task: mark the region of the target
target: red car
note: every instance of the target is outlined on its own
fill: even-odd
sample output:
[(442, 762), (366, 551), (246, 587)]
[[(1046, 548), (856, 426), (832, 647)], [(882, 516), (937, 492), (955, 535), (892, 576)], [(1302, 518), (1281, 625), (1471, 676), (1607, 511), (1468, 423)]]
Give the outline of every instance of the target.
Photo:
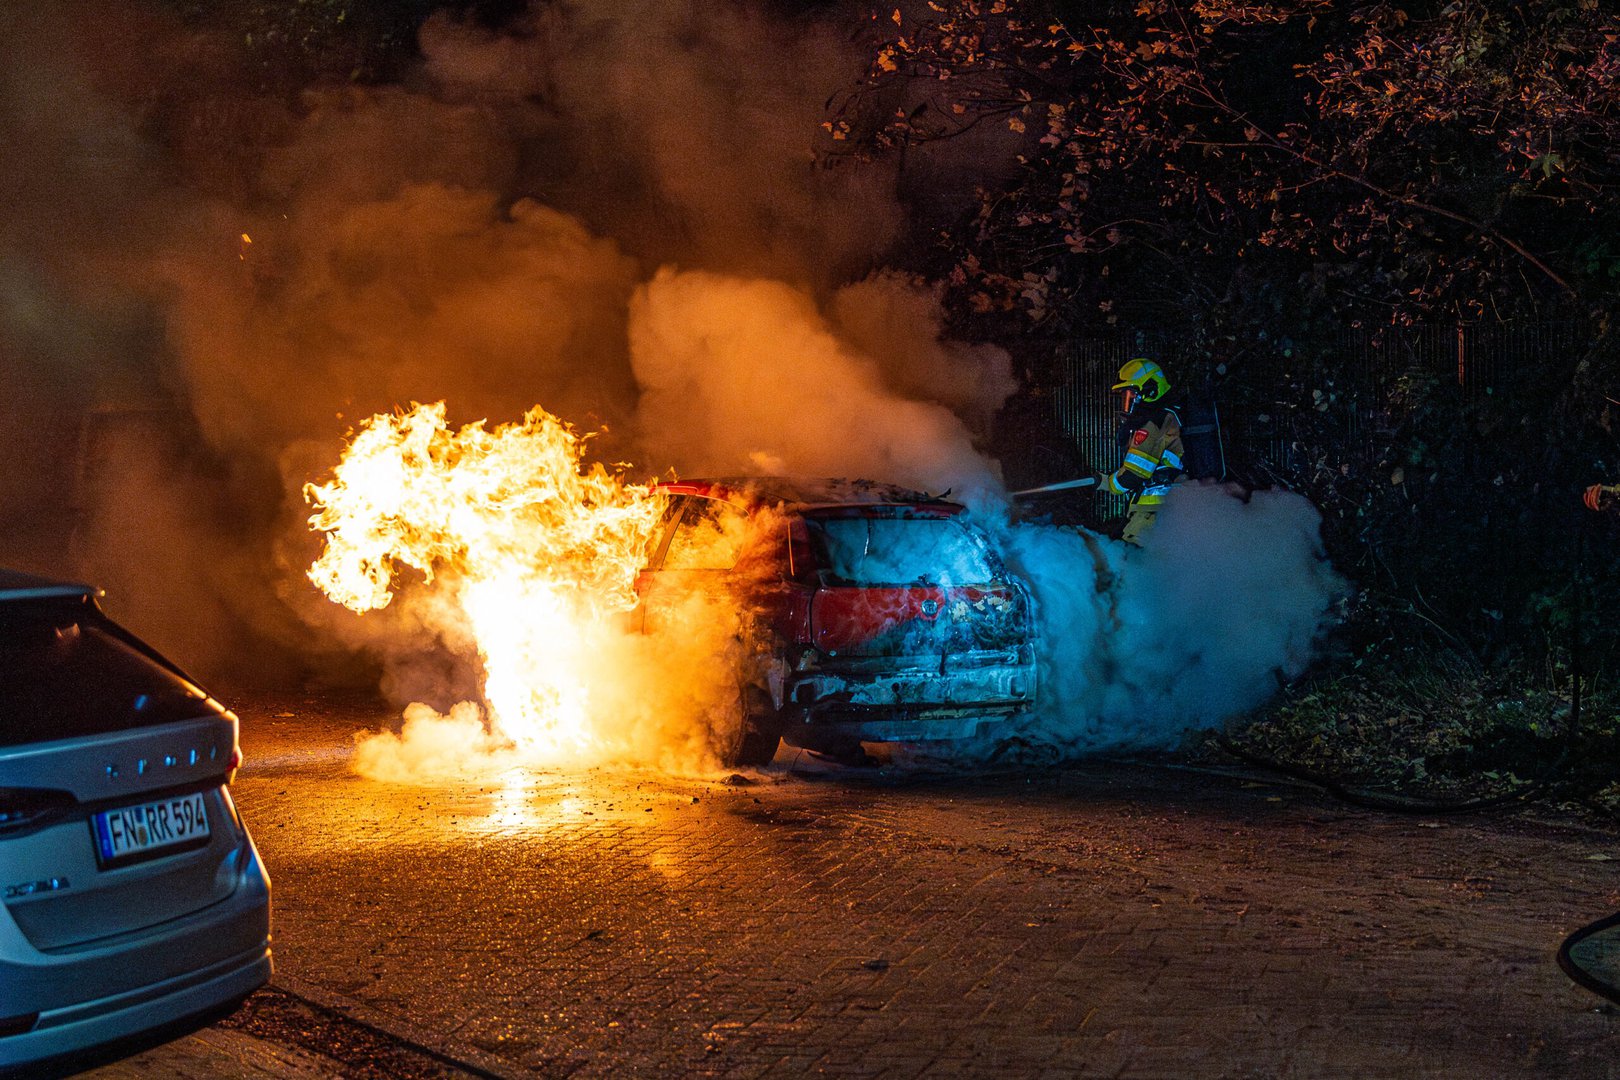
[(671, 502), (639, 583), (643, 629), (655, 630), (662, 613), (695, 590), (722, 597), (747, 615), (749, 654), (737, 674), (741, 720), (720, 755), (729, 764), (764, 764), (774, 755), (779, 740), (845, 761), (863, 758), (862, 741), (911, 743), (969, 738), (984, 725), (1009, 720), (1034, 706), (1037, 688), (1031, 600), (1025, 586), (1007, 573), (984, 532), (964, 519), (964, 507), (926, 494), (867, 481), (748, 478), (686, 481), (659, 485)]

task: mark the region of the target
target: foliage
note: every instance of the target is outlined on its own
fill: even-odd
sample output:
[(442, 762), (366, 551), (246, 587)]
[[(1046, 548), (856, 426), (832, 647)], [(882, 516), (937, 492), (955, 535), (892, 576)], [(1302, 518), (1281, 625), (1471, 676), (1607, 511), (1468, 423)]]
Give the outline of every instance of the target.
[(437, 5), (430, 0), (223, 0), (201, 4), (192, 0), (170, 0), (189, 24), (221, 32), (244, 49), (262, 92), (293, 93), (313, 81), (382, 82), (398, 76), (403, 64), (415, 57), (416, 32), (424, 17)]
[[(1365, 790), (1446, 802), (1543, 791), (1556, 801), (1613, 815), (1620, 790), (1613, 763), (1620, 758), (1620, 692), (1611, 675), (1587, 673), (1581, 677), (1584, 700), (1578, 717), (1572, 708), (1573, 671), (1556, 661), (1537, 670), (1521, 663), (1488, 670), (1436, 624), (1409, 625), (1426, 617), (1409, 605), (1385, 596), (1364, 594), (1339, 640), (1343, 655), (1288, 691), (1273, 706), (1235, 726), (1229, 744), (1240, 752)], [(1212, 757), (1222, 753), (1218, 741), (1205, 748)]]
[(1111, 320), (1131, 313), (1192, 327), (1298, 324), (1303, 313), (1401, 321), (1433, 315), (1508, 317), (1553, 303), (1612, 306), (1620, 187), (1620, 18), (1594, 0), (1484, 0), (1335, 4), (1325, 0), (1140, 0), (1086, 5), (1076, 13), (1001, 0), (931, 0), (926, 9), (876, 20), (872, 70), (863, 85), (837, 102), (829, 126), (843, 153), (886, 154), (922, 143), (977, 138), (984, 125), (1001, 125), (1016, 142), (1015, 181), (981, 193), (976, 208), (946, 235), (957, 282), (976, 309), (1019, 308), (1035, 319)]

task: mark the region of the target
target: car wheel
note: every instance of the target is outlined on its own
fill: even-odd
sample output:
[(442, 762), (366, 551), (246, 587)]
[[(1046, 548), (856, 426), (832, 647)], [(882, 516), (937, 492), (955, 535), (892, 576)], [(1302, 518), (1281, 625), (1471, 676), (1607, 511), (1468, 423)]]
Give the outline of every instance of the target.
[(728, 766), (765, 766), (772, 760), (778, 747), (782, 730), (782, 717), (763, 688), (751, 684), (740, 687), (738, 698), (739, 721), (732, 740), (722, 757), (722, 764)]

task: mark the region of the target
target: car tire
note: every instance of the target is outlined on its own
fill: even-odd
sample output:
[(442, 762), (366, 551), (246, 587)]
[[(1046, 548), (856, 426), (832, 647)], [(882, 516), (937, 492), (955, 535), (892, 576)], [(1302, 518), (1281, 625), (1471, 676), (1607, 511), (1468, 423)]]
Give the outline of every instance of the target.
[(722, 756), (722, 765), (764, 767), (774, 758), (780, 741), (783, 723), (781, 715), (764, 689), (754, 685), (744, 685), (739, 689), (738, 700), (739, 720), (733, 740)]

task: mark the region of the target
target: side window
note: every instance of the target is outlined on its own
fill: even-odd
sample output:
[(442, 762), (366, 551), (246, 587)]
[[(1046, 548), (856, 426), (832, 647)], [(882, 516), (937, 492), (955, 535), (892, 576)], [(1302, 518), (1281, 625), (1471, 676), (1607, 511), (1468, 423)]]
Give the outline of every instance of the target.
[(665, 507), (656, 528), (650, 534), (644, 560), (644, 566), (650, 568), (658, 567), (668, 541), (673, 523), (682, 515), (688, 501), (685, 496), (676, 496), (671, 498)]
[(809, 529), (804, 519), (793, 516), (786, 525), (789, 572), (792, 579), (801, 583), (816, 584), (819, 566)]
[(705, 498), (692, 498), (671, 539), (663, 564), (664, 570), (725, 570), (734, 567), (740, 556), (747, 529), (747, 517), (740, 509), (723, 501)]

